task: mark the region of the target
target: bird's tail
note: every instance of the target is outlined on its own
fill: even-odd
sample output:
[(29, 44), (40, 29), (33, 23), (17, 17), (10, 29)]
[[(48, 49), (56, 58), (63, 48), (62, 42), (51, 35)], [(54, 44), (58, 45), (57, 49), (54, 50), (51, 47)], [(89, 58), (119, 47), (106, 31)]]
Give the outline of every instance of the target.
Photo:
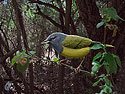
[[(114, 49), (115, 46), (107, 44), (106, 43), (106, 47), (113, 47)], [(104, 45), (104, 44), (103, 43), (103, 45)]]
[[(102, 42), (92, 41), (93, 44), (100, 44), (104, 46), (104, 44), (100, 43)], [(115, 46), (108, 44), (106, 44), (106, 47), (110, 47), (114, 48)]]

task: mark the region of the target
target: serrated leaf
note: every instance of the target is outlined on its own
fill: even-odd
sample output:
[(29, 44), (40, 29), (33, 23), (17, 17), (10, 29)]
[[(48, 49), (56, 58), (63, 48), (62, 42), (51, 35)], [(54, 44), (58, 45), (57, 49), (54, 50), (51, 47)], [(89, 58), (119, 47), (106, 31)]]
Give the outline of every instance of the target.
[(106, 61), (109, 65), (110, 72), (116, 74), (117, 72), (117, 67), (116, 62), (115, 62), (112, 54), (110, 53), (105, 54), (105, 58), (104, 56), (105, 60), (105, 63)]
[(104, 47), (100, 44), (94, 44), (91, 49), (95, 50), (103, 48)]
[(98, 59), (102, 56), (102, 53), (100, 51), (98, 54), (97, 53), (95, 57), (94, 55), (93, 61), (97, 60)]
[(104, 25), (104, 22), (101, 22), (97, 24), (96, 27), (97, 28), (99, 28)]

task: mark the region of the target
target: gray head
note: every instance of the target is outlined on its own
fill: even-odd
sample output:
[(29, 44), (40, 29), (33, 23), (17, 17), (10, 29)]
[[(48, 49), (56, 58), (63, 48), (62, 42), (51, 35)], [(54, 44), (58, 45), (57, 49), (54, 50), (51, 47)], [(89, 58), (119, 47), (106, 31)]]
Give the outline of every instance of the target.
[(55, 49), (58, 54), (60, 54), (63, 50), (62, 43), (67, 36), (66, 34), (62, 33), (61, 33), (55, 32), (57, 33), (53, 33), (46, 38), (45, 42), (47, 42)]

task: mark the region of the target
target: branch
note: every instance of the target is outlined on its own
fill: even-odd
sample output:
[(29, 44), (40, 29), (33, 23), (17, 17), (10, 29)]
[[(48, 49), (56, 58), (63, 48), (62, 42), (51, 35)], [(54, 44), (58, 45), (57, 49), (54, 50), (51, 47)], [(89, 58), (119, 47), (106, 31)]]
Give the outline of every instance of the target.
[[(24, 26), (22, 13), (20, 9), (16, 0), (12, 0), (12, 4), (14, 8), (15, 12), (15, 13), (17, 24), (18, 27), (17, 27), (20, 33), (21, 31), (23, 39), (24, 43), (24, 46), (27, 52), (27, 50), (29, 50), (27, 38), (26, 31)], [(20, 39), (19, 41), (21, 42)]]
[(40, 15), (48, 20), (57, 27), (61, 28), (59, 29), (65, 28), (63, 27), (52, 19), (43, 13), (41, 11), (38, 5), (37, 4), (37, 8), (38, 12), (34, 14), (39, 14)]
[[(71, 69), (71, 70), (75, 70), (76, 72), (76, 68), (73, 67), (69, 65), (62, 63), (60, 64), (63, 65)], [(88, 73), (87, 74), (91, 75), (90, 72), (83, 70), (80, 69), (78, 70), (84, 73)]]
[(48, 3), (45, 3), (41, 1), (29, 1), (29, 3), (36, 3), (42, 5), (44, 5), (50, 7), (63, 14), (64, 17), (65, 15), (64, 11), (53, 5)]
[[(69, 60), (67, 59), (63, 59), (61, 60), (57, 63), (65, 66), (71, 69), (71, 70), (75, 70), (77, 69), (69, 65), (62, 63), (61, 62), (67, 61), (68, 64)], [(36, 60), (44, 60), (50, 62), (55, 62), (53, 61), (42, 58), (40, 58), (35, 55), (33, 56), (36, 58), (38, 59)], [(80, 69), (78, 70), (89, 75), (90, 75), (92, 74), (88, 71), (82, 70)]]
[[(49, 4), (49, 3), (45, 3), (41, 1), (29, 1), (30, 3), (36, 3), (41, 5), (44, 5), (52, 8), (59, 12), (64, 16), (64, 18), (67, 18), (65, 13), (65, 14), (63, 9), (60, 9), (58, 7), (54, 6), (55, 5)], [(40, 15), (50, 21), (52, 24), (54, 24), (56, 27), (59, 27), (60, 29), (63, 30), (63, 28), (66, 28), (64, 26), (60, 25), (53, 20), (51, 18), (41, 12), (40, 14), (39, 13), (35, 13)], [(73, 30), (74, 31), (74, 34), (76, 33), (76, 28), (75, 28), (74, 22), (73, 22), (73, 19), (70, 17), (71, 19), (70, 20), (71, 20), (71, 26), (72, 26)], [(37, 6), (38, 7), (38, 6)], [(37, 9), (38, 9), (38, 8)]]
[(66, 10), (65, 21), (65, 25), (66, 29), (69, 29), (69, 25), (71, 22), (71, 10), (72, 4), (72, 0), (66, 0)]
[(9, 51), (9, 46), (6, 35), (3, 30), (2, 28), (3, 22), (1, 22), (0, 27), (1, 32), (2, 32), (5, 39), (5, 43), (2, 37), (1, 38), (1, 34), (0, 36), (1, 42), (4, 47), (6, 51)]
[(17, 48), (9, 52), (1, 58), (0, 59), (0, 64), (4, 62), (7, 58), (11, 56), (15, 53), (16, 53), (16, 51), (20, 50), (21, 47), (17, 47)]

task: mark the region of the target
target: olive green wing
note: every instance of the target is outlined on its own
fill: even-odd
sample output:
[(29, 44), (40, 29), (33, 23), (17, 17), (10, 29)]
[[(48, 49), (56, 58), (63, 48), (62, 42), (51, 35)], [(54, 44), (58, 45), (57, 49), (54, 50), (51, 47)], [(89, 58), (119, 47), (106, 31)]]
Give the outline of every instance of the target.
[(92, 43), (92, 40), (88, 38), (82, 37), (75, 35), (67, 35), (67, 36), (63, 42), (62, 41), (62, 45), (66, 47), (71, 48), (77, 49), (87, 47)]

